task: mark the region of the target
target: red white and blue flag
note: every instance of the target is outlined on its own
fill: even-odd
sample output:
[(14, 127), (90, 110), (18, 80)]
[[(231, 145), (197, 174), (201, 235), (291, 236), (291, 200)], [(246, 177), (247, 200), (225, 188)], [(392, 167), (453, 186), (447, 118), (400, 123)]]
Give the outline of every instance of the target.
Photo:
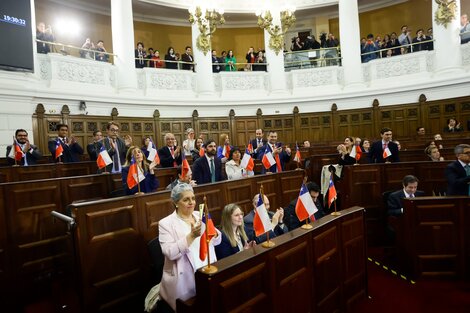
[(357, 161), (360, 160), (362, 153), (362, 151), (360, 145), (357, 144), (353, 146), (349, 155), (351, 157), (356, 159)]
[(337, 193), (333, 180), (333, 174), (331, 174), (329, 182), (328, 193), (328, 204), (331, 205), (337, 198)]
[(302, 184), (297, 202), (295, 207), (295, 211), (299, 221), (302, 221), (310, 217), (314, 220), (314, 213), (318, 211), (318, 209), (315, 204), (305, 184)]
[(259, 193), (259, 197), (256, 205), (254, 218), (253, 222), (253, 226), (255, 231), (255, 234), (257, 237), (271, 230), (272, 230), (272, 225), (269, 216), (268, 212), (264, 204), (261, 193), (260, 195)]
[(97, 164), (100, 169), (105, 167), (113, 162), (107, 151), (104, 147), (105, 146), (101, 146), (100, 151), (97, 158)]
[(217, 232), (209, 213), (206, 217), (205, 212), (201, 220), (201, 229), (200, 246), (199, 257), (201, 261), (205, 261), (208, 251), (208, 246), (207, 241), (209, 241), (214, 237), (216, 236)]
[(277, 163), (276, 162), (272, 153), (271, 145), (269, 144), (265, 145), (267, 146), (264, 154), (262, 160), (263, 166), (264, 164), (265, 169), (270, 169), (270, 167)]
[(9, 157), (16, 160), (16, 161), (20, 161), (24, 156), (25, 155), (21, 149), (16, 139), (14, 139), (14, 142), (12, 147), (8, 156)]
[(181, 175), (183, 179), (188, 176), (192, 174), (192, 172), (189, 164), (186, 158), (183, 158), (181, 169)]
[(148, 150), (149, 154), (147, 158), (150, 162), (153, 162), (158, 165), (159, 163), (160, 165), (160, 160), (156, 147), (152, 141), (153, 140), (150, 140), (147, 147), (147, 152)]
[(56, 143), (55, 155), (55, 159), (57, 159), (61, 156), (63, 155), (63, 148), (61, 144), (61, 142), (59, 138), (57, 138)]
[(139, 183), (143, 180), (145, 179), (145, 177), (142, 172), (142, 171), (136, 162), (134, 156), (133, 156), (130, 164), (127, 179), (127, 184), (129, 189), (133, 188)]
[(250, 154), (248, 147), (245, 152), (241, 161), (240, 166), (241, 168), (245, 168), (248, 171), (253, 171), (254, 167), (254, 161)]
[(298, 163), (301, 163), (301, 156), (298, 145), (297, 144), (296, 142), (296, 152), (293, 160)]

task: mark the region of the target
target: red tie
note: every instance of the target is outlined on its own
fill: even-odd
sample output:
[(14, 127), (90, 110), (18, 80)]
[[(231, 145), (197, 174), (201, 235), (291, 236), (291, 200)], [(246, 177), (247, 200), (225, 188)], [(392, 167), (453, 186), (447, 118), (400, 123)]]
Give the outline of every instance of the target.
[(388, 144), (386, 141), (383, 145), (383, 150), (385, 150), (387, 148)]

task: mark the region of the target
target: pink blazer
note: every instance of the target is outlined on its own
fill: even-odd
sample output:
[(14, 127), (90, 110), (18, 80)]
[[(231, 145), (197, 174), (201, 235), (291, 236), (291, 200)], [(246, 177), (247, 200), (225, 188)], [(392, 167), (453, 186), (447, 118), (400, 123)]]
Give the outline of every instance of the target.
[[(196, 294), (195, 285), (195, 272), (193, 255), (191, 254), (186, 240), (187, 232), (178, 226), (180, 222), (175, 211), (172, 214), (159, 221), (159, 239), (165, 259), (161, 284), (160, 296), (176, 311), (176, 299), (186, 300), (192, 297)], [(221, 234), (217, 229), (218, 236), (211, 241), (210, 249), (211, 261), (216, 259), (214, 246), (220, 244), (222, 238)], [(195, 211), (193, 214), (196, 220), (199, 220), (199, 213)], [(195, 240), (199, 240), (198, 236)]]

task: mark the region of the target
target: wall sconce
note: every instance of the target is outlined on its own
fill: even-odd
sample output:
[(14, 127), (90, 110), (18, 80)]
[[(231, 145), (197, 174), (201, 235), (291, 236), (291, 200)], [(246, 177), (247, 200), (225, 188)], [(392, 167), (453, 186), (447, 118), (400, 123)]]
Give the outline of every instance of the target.
[(270, 11), (268, 10), (264, 12), (257, 12), (256, 14), (258, 17), (258, 26), (263, 29), (264, 29), (270, 34), (269, 47), (275, 51), (277, 56), (282, 49), (283, 51), (284, 40), (284, 36), (290, 27), (295, 23), (296, 19), (294, 14), (295, 8), (290, 9), (286, 9), (280, 12), (281, 27), (278, 25), (273, 25), (272, 21), (273, 19)]
[(210, 8), (202, 9), (199, 5), (194, 8), (190, 8), (189, 10), (189, 19), (188, 19), (191, 24), (197, 23), (200, 33), (197, 39), (196, 44), (198, 49), (202, 51), (206, 55), (211, 48), (211, 44), (209, 36), (213, 34), (216, 31), (217, 25), (221, 25), (225, 23), (225, 20), (223, 16), (224, 12), (222, 8), (217, 10)]

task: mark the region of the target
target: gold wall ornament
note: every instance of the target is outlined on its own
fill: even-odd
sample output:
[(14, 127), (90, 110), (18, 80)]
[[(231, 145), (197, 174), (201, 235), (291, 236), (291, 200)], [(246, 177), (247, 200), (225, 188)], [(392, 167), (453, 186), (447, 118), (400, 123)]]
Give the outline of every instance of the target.
[(295, 23), (296, 19), (294, 14), (294, 10), (287, 10), (281, 11), (280, 16), (281, 22), (281, 26), (272, 24), (273, 18), (270, 11), (268, 10), (263, 13), (257, 13), (258, 17), (258, 26), (263, 29), (267, 31), (270, 35), (269, 43), (269, 47), (275, 51), (277, 56), (282, 49), (283, 51), (284, 40), (284, 36), (289, 28)]
[(204, 15), (202, 8), (198, 6), (193, 9), (189, 9), (189, 16), (188, 21), (192, 24), (197, 23), (200, 33), (196, 40), (196, 45), (198, 49), (202, 51), (205, 56), (211, 50), (211, 46), (210, 37), (217, 29), (217, 25), (221, 25), (225, 23), (222, 9), (217, 11), (214, 9), (205, 9)]
[(436, 0), (434, 1), (438, 4), (438, 8), (435, 13), (435, 21), (438, 25), (442, 25), (446, 28), (448, 27), (447, 26), (455, 17), (457, 5), (455, 0)]

